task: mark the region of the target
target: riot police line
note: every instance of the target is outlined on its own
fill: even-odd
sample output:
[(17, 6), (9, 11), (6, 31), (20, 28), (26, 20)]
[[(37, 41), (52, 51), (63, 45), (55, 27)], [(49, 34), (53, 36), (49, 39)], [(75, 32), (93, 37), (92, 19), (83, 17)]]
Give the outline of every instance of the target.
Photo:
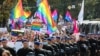
[(0, 56), (2, 56), (3, 50), (9, 50), (9, 52), (10, 52), (12, 56), (99, 56), (100, 54), (100, 35), (98, 34), (87, 34), (89, 35), (81, 34), (79, 36), (79, 41), (78, 39), (77, 43), (71, 34), (67, 35), (62, 37), (56, 36), (55, 35), (51, 37), (48, 36), (50, 35), (45, 35), (44, 38), (38, 39), (40, 38), (35, 38), (33, 44), (34, 44), (33, 48), (30, 49), (29, 45), (28, 47), (29, 41), (26, 39), (19, 39), (15, 42), (22, 42), (23, 46), (22, 48), (19, 48), (16, 52), (15, 49), (7, 46), (7, 44), (8, 40), (6, 39), (4, 39), (0, 40), (0, 41), (2, 45), (2, 47), (0, 49)]

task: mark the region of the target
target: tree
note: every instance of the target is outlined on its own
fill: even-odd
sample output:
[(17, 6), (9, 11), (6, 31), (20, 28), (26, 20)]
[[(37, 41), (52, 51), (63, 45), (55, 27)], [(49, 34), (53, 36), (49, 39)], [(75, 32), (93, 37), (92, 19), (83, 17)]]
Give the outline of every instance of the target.
[(2, 26), (5, 26), (7, 22), (7, 20), (9, 17), (11, 8), (12, 8), (15, 2), (12, 0), (5, 0), (3, 2), (2, 0), (0, 11), (0, 16), (1, 14), (0, 18), (0, 22), (4, 25)]
[[(83, 0), (48, 0), (49, 4), (51, 8), (51, 10), (56, 9), (60, 12), (58, 13), (61, 14), (64, 16), (67, 9), (68, 10), (69, 5), (70, 6), (72, 7), (72, 5), (75, 5), (75, 8), (73, 8), (69, 9), (70, 10), (73, 17), (76, 18), (77, 18), (79, 12), (81, 7), (80, 5), (82, 1)], [(90, 20), (91, 19), (100, 18), (100, 15), (99, 17), (100, 13), (100, 8), (98, 7), (100, 7), (99, 3), (100, 5), (100, 0), (85, 0), (85, 12), (84, 16), (85, 18), (83, 19), (89, 19)], [(9, 17), (11, 9), (15, 6), (18, 0), (0, 0), (0, 22), (3, 22), (5, 18), (6, 21), (4, 22), (7, 22), (7, 20)], [(23, 2), (24, 11), (25, 10), (31, 10), (32, 12), (33, 15), (36, 10), (37, 10), (36, 3), (37, 0), (22, 0)]]

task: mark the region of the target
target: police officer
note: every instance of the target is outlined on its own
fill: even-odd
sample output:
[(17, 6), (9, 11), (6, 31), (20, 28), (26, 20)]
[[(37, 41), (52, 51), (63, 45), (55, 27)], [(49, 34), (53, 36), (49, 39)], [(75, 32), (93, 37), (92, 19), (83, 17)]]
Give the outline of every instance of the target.
[(88, 40), (90, 45), (90, 56), (96, 56), (97, 46), (97, 40), (94, 38), (93, 33), (89, 38)]
[(49, 37), (48, 40), (48, 44), (52, 46), (54, 50), (54, 56), (59, 56), (59, 51), (57, 45), (55, 43), (55, 37)]
[(59, 50), (59, 56), (65, 56), (65, 47), (63, 43), (61, 41), (61, 37), (57, 36), (59, 37), (56, 37), (56, 45), (58, 46)]
[(74, 47), (73, 39), (70, 37), (69, 40), (68, 45), (69, 43), (69, 47), (71, 51), (69, 52), (70, 54), (70, 56), (73, 56), (75, 52)]
[(69, 42), (71, 50), (72, 50), (71, 54), (74, 56), (78, 56), (79, 54), (79, 49), (77, 43), (74, 38), (71, 37), (70, 42)]
[[(0, 46), (0, 56), (2, 56), (3, 48)], [(2, 39), (1, 41), (0, 39), (0, 44), (1, 44)]]
[(54, 51), (53, 47), (49, 44), (48, 43), (49, 40), (45, 38), (44, 40), (43, 38), (43, 49), (50, 50), (52, 54), (50, 55), (53, 56), (54, 56)]
[(16, 53), (14, 49), (7, 46), (7, 39), (2, 39), (2, 42), (3, 48), (9, 51), (11, 51), (9, 52), (13, 55), (11, 56), (16, 56)]
[(80, 56), (88, 56), (89, 47), (88, 49), (89, 46), (89, 43), (86, 39), (85, 37), (87, 36), (85, 34), (81, 34), (79, 35), (80, 39), (77, 43), (80, 51)]
[[(70, 47), (70, 43), (69, 43), (70, 42), (70, 38), (68, 37), (65, 38), (65, 51), (67, 56), (71, 56), (71, 52), (72, 51)], [(71, 50), (71, 51), (70, 50)]]
[(44, 52), (41, 47), (42, 43), (35, 41), (34, 44), (34, 50), (33, 50), (35, 54), (35, 56), (43, 55), (46, 56), (45, 50)]
[(30, 52), (32, 52), (32, 50), (28, 48), (28, 40), (24, 39), (22, 42), (23, 44), (23, 48), (21, 48), (17, 51), (17, 55), (20, 56), (28, 56), (26, 55)]
[(0, 47), (0, 56), (2, 56), (3, 49)]
[(100, 37), (98, 37), (97, 44), (97, 56), (99, 56), (100, 54)]

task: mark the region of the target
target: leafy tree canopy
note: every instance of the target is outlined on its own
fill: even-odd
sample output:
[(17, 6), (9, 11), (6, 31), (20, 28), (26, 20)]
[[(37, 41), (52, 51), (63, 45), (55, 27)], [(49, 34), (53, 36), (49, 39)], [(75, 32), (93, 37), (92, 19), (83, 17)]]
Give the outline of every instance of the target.
[[(82, 1), (83, 0), (48, 0), (49, 4), (50, 4), (51, 10), (56, 9), (60, 12), (59, 13), (63, 15), (64, 17), (64, 12), (65, 14), (66, 10), (68, 10), (68, 7), (72, 7), (72, 5), (75, 5), (75, 8), (71, 8), (70, 10), (73, 17), (77, 19), (77, 17), (81, 7), (80, 5)], [(100, 0), (85, 0), (85, 12), (84, 16), (85, 18), (83, 19), (91, 19), (100, 18), (100, 15), (99, 17), (100, 13), (100, 7), (99, 3), (100, 5)], [(4, 19), (8, 19), (10, 14), (11, 9), (14, 7), (17, 2), (17, 0), (0, 0), (0, 22)], [(30, 10), (34, 13), (37, 9), (36, 4), (36, 0), (22, 0), (23, 2), (24, 10)]]

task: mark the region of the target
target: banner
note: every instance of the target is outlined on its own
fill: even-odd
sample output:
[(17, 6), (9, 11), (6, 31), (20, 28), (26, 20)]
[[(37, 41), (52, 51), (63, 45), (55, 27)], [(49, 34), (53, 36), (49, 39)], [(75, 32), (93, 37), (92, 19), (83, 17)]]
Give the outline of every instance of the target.
[(16, 36), (18, 36), (20, 34), (24, 35), (24, 30), (20, 30), (12, 29), (11, 34), (11, 35)]

